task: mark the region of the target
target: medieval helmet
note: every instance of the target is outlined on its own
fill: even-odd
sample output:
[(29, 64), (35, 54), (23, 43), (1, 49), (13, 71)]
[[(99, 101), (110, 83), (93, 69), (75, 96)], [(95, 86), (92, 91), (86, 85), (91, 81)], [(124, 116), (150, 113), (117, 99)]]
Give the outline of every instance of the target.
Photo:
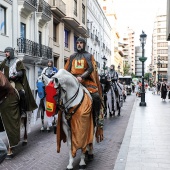
[(84, 52), (85, 50), (86, 44), (86, 40), (84, 38), (80, 37), (76, 40), (76, 44), (78, 42), (82, 42), (83, 43), (83, 47), (80, 51), (77, 47), (77, 51), (80, 52)]
[(53, 67), (53, 61), (52, 59), (48, 59), (48, 63), (51, 63), (52, 64), (51, 67)]
[(112, 64), (110, 67), (111, 70), (115, 70), (115, 66)]
[(6, 52), (10, 52), (10, 59), (14, 58), (14, 49), (12, 47), (8, 47), (4, 50), (5, 54)]

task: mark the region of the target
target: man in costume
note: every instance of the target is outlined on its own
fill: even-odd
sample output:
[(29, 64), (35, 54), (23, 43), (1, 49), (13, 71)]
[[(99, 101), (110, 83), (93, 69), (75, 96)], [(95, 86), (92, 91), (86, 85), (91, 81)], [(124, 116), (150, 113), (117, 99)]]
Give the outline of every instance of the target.
[[(122, 96), (122, 90), (123, 90), (120, 85), (118, 81), (119, 75), (118, 77), (118, 73), (115, 71), (115, 67), (116, 66), (112, 65), (111, 64), (109, 72), (107, 74), (107, 81), (109, 82), (108, 85), (109, 86), (108, 89), (108, 91), (111, 87), (112, 85), (112, 88), (114, 91), (117, 97), (120, 96)], [(115, 111), (114, 108), (116, 104), (112, 103), (117, 101), (115, 99), (114, 101), (114, 96), (112, 91), (111, 89), (111, 96), (112, 104), (112, 109), (110, 113), (110, 116), (115, 115)], [(111, 99), (109, 98), (111, 97), (107, 96), (107, 99)], [(118, 116), (120, 116), (120, 112), (119, 111)], [(123, 103), (123, 101), (122, 100), (119, 102)], [(108, 92), (107, 95), (109, 95), (110, 95)], [(106, 114), (105, 117), (107, 116)], [(122, 99), (122, 97), (120, 98)]]
[[(81, 38), (78, 38), (76, 42), (77, 46), (77, 52), (70, 56), (65, 66), (65, 69), (75, 76), (80, 83), (87, 88), (91, 95), (93, 100), (93, 115), (94, 125), (100, 126), (102, 127), (103, 125), (101, 119), (99, 119), (100, 112), (101, 106), (102, 92), (98, 74), (97, 69), (96, 63), (93, 55), (85, 51), (86, 42), (85, 39), (80, 37)], [(103, 140), (102, 128), (100, 128), (98, 132), (97, 130), (97, 135), (98, 135), (100, 139), (98, 140)]]
[[(49, 78), (51, 78), (54, 74), (58, 72), (58, 70), (53, 64), (53, 60), (51, 59), (49, 59), (47, 64), (48, 66), (44, 68), (42, 72), (37, 81), (37, 93), (38, 91), (36, 98), (36, 102), (38, 106), (39, 107), (35, 110), (34, 111), (34, 123), (36, 122), (37, 118), (39, 118), (40, 103), (43, 102), (45, 107), (45, 86), (46, 86), (43, 81), (42, 78), (42, 76), (43, 74)], [(47, 131), (50, 131), (50, 127), (52, 126), (53, 116), (49, 117), (48, 118), (48, 122)], [(44, 127), (42, 127), (41, 130), (44, 130)], [(43, 120), (42, 120), (43, 122), (45, 121)]]
[(37, 108), (37, 106), (36, 104), (32, 93), (26, 76), (26, 71), (23, 63), (21, 60), (14, 56), (14, 49), (10, 47), (7, 47), (5, 50), (6, 58), (0, 65), (0, 69), (6, 77), (10, 82), (15, 84), (15, 88), (16, 88), (19, 94), (20, 98), (20, 109), (21, 117), (26, 117), (26, 111), (32, 111)]
[(53, 61), (54, 60), (50, 59), (48, 61), (48, 66), (43, 69), (42, 74), (44, 74), (49, 78), (51, 78), (54, 74), (58, 72), (57, 68), (53, 66)]

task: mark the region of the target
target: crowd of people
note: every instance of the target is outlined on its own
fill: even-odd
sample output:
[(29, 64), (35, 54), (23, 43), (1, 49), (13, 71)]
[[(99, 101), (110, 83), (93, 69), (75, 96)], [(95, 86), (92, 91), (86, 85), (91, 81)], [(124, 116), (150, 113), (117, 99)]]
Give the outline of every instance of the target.
[(162, 100), (165, 101), (167, 97), (169, 100), (170, 98), (170, 85), (165, 81), (161, 82), (159, 81), (155, 83), (153, 83), (152, 90), (152, 94), (156, 94), (161, 96)]

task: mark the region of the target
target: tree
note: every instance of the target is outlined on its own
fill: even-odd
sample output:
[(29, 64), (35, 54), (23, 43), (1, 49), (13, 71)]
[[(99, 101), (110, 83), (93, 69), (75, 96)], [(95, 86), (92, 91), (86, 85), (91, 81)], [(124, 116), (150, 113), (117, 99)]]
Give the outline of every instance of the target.
[(150, 73), (145, 73), (144, 78), (144, 79), (148, 80), (149, 83)]
[(130, 75), (129, 70), (130, 72), (130, 65), (127, 63), (126, 62), (123, 68), (123, 75), (125, 76), (126, 75)]

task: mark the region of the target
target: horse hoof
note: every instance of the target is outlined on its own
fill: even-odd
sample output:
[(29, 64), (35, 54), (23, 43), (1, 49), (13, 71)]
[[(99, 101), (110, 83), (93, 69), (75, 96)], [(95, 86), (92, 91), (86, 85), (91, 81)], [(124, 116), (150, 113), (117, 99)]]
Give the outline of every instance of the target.
[(79, 165), (79, 170), (85, 170), (86, 169), (86, 165)]
[(13, 153), (11, 154), (7, 154), (5, 158), (5, 159), (10, 160), (13, 158)]
[(119, 118), (120, 114), (120, 112), (118, 115)]
[(93, 160), (93, 154), (88, 154), (88, 160), (91, 161)]
[(73, 170), (73, 168), (69, 169), (68, 167), (66, 170)]
[(27, 140), (26, 140), (22, 142), (22, 146), (26, 146), (27, 144)]

